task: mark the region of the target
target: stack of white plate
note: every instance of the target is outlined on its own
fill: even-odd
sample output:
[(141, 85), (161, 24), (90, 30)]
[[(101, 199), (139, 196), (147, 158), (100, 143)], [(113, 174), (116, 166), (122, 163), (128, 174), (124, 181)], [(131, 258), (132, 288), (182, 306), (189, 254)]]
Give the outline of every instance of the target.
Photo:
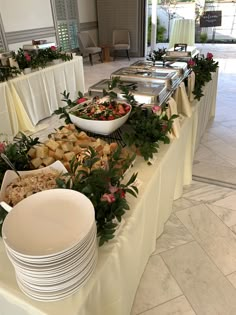
[(80, 193), (72, 190), (62, 189), (54, 189), (37, 193), (23, 200), (19, 203), (10, 211), (5, 220), (3, 225), (2, 232), (3, 238), (8, 256), (14, 267), (18, 284), (20, 288), (25, 294), (34, 299), (42, 301), (49, 301), (62, 299), (78, 290), (89, 279), (95, 268), (97, 260), (97, 246), (95, 218), (93, 205), (87, 197)]

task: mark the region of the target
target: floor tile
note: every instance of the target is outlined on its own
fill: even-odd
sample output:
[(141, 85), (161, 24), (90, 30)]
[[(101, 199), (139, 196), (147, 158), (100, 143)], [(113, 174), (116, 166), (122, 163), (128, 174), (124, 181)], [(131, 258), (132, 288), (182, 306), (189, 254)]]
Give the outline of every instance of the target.
[(211, 180), (219, 181), (219, 183), (228, 183), (232, 185), (236, 185), (236, 168), (226, 161), (225, 163), (214, 163), (215, 159), (216, 158), (212, 158), (212, 163), (210, 157), (208, 161), (203, 159), (201, 160), (197, 163), (193, 165), (193, 176), (199, 176), (197, 177), (207, 178)]
[(229, 188), (224, 188), (214, 185), (212, 185), (201, 183), (202, 185), (198, 188), (193, 190), (188, 191), (188, 190), (184, 192), (183, 197), (192, 200), (204, 202), (213, 202), (223, 198), (231, 194), (235, 193), (235, 191)]
[(236, 271), (236, 236), (205, 204), (201, 204), (176, 213), (177, 216), (194, 237), (205, 250), (214, 262), (222, 272), (226, 275)]
[(236, 272), (233, 273), (227, 276), (227, 278), (235, 288), (236, 290)]
[(214, 205), (224, 207), (229, 209), (236, 210), (236, 193), (230, 196), (228, 196), (219, 200), (215, 202), (214, 201)]
[(142, 315), (196, 315), (196, 313), (194, 312), (186, 298), (184, 296), (180, 296), (180, 297), (174, 299), (168, 302), (150, 310), (146, 312), (142, 313)]
[(219, 207), (213, 204), (208, 204), (207, 207), (213, 211), (224, 223), (225, 224), (229, 227), (236, 225), (236, 210), (231, 210), (223, 207)]
[(192, 206), (198, 203), (198, 201), (192, 201), (185, 198), (180, 198), (176, 200), (173, 203), (173, 207), (172, 211), (175, 212), (179, 211)]
[(174, 247), (184, 244), (193, 240), (192, 236), (185, 227), (180, 221), (173, 213), (165, 225), (164, 230), (164, 231), (161, 236), (157, 239), (156, 244), (156, 249), (153, 254), (154, 255), (167, 250)]
[(219, 270), (209, 258), (200, 246), (195, 241), (181, 246), (177, 247), (161, 254), (165, 262), (181, 288), (184, 294), (190, 303), (192, 307), (198, 315), (236, 315), (236, 291), (231, 284), (222, 274)]
[(232, 226), (230, 228), (232, 232), (236, 235), (236, 225)]
[(141, 313), (178, 296), (182, 295), (182, 292), (174, 279), (171, 275), (162, 259), (159, 255), (155, 255), (150, 258), (147, 265), (143, 275), (141, 279), (139, 287), (137, 291), (133, 307), (131, 314), (134, 315)]

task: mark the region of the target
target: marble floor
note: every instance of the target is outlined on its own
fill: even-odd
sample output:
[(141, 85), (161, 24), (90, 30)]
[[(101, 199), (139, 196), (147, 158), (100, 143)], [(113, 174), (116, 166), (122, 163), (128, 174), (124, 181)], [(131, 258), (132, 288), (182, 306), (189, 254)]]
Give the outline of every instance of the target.
[[(194, 180), (191, 185), (185, 187), (183, 196), (174, 202), (172, 215), (166, 223), (164, 233), (157, 239), (156, 249), (149, 259), (138, 288), (132, 310), (131, 315), (235, 315), (236, 311), (236, 177), (236, 109), (234, 102), (236, 71), (236, 45), (214, 45), (199, 45), (201, 52), (212, 52), (220, 64), (216, 115), (214, 120), (210, 122), (194, 158)], [(88, 61), (84, 62), (85, 83), (86, 89), (101, 79), (108, 78), (111, 72), (130, 63), (127, 59), (117, 59), (117, 61), (104, 64), (97, 62), (91, 67)], [(56, 127), (60, 122), (56, 116), (50, 128)], [(47, 129), (48, 134), (51, 129)]]
[(236, 46), (214, 45), (206, 45), (199, 47), (203, 53), (212, 52), (220, 65), (218, 87), (216, 114), (215, 119), (210, 122), (194, 158), (193, 177), (199, 181), (193, 181), (191, 186), (186, 186), (182, 197), (174, 202), (172, 215), (166, 223), (164, 233), (157, 239), (155, 251), (150, 258), (142, 277), (136, 295), (131, 314), (160, 315), (236, 315), (236, 189), (236, 118), (235, 99), (236, 59)]

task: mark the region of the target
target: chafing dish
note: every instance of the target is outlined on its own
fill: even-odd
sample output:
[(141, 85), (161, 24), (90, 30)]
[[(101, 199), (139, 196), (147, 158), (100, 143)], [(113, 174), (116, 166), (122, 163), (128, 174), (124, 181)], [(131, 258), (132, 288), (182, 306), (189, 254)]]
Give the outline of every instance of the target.
[(177, 71), (179, 76), (182, 76), (185, 72), (187, 69), (187, 63), (185, 62), (175, 62), (173, 61), (165, 62), (163, 67), (163, 62), (156, 61), (154, 65), (153, 62), (142, 60), (140, 60), (130, 65), (130, 67), (140, 68), (153, 70), (155, 71), (159, 71), (156, 69), (163, 69), (173, 71)]
[[(144, 103), (148, 104), (155, 103), (161, 103), (167, 93), (167, 89), (166, 86), (162, 80), (162, 83), (153, 82), (137, 81), (138, 82), (132, 81), (122, 81), (122, 85), (128, 86), (131, 90), (131, 91), (134, 96), (136, 101), (140, 103)], [(94, 85), (90, 87), (88, 91), (89, 95), (93, 97), (96, 96), (102, 97), (103, 95), (103, 89), (108, 90), (108, 86), (111, 81), (112, 80), (106, 79), (100, 81)], [(118, 99), (123, 99), (122, 92), (119, 88), (112, 89), (117, 95)]]
[(174, 85), (175, 81), (179, 79), (178, 72), (167, 69), (162, 69), (158, 68), (154, 70), (150, 69), (144, 69), (132, 67), (126, 67), (120, 69), (116, 71), (111, 74), (111, 78), (118, 77), (123, 81), (131, 81), (136, 82), (140, 81), (145, 82), (149, 82), (164, 83), (169, 90), (173, 85)]
[(174, 47), (167, 50), (166, 55), (164, 57), (168, 58), (177, 59), (189, 59), (194, 57), (198, 55), (199, 53), (199, 52), (195, 46), (188, 46), (187, 45), (186, 50), (176, 50)]

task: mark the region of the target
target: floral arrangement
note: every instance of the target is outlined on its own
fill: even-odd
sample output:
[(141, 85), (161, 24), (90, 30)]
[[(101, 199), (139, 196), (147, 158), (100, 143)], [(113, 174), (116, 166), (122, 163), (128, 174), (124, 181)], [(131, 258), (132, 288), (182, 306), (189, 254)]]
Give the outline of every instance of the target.
[(21, 73), (16, 67), (5, 66), (1, 66), (0, 69), (0, 82), (2, 82), (6, 81), (10, 78), (14, 77)]
[(38, 56), (38, 57), (42, 59), (47, 60), (47, 62), (50, 62), (57, 59), (62, 59), (63, 61), (67, 61), (72, 59), (72, 57), (71, 55), (64, 52), (62, 52), (62, 48), (60, 47), (52, 46), (50, 47), (39, 51)]
[(195, 76), (195, 84), (194, 88), (193, 93), (195, 96), (194, 98), (198, 100), (203, 96), (203, 90), (202, 90), (206, 83), (210, 81), (212, 78), (212, 72), (216, 72), (216, 71), (218, 67), (218, 62), (213, 61), (213, 54), (209, 52), (208, 52), (205, 58), (204, 56), (201, 57), (196, 57), (188, 61), (188, 68), (192, 69), (193, 72), (194, 70)]
[(61, 51), (63, 50), (54, 46), (51, 46), (51, 47), (44, 49), (39, 50), (38, 52), (34, 51), (28, 52), (24, 51), (22, 48), (18, 49), (17, 53), (13, 52), (12, 54), (13, 58), (17, 61), (20, 69), (23, 70), (26, 68), (36, 68), (40, 67), (44, 68), (47, 64), (47, 63), (52, 61), (56, 59), (62, 59), (63, 61), (67, 61), (72, 59), (72, 55), (71, 55)]
[(20, 69), (23, 70), (26, 68), (35, 68), (36, 64), (35, 59), (36, 59), (36, 55), (35, 52), (30, 53), (26, 52), (21, 48), (19, 48), (16, 54), (14, 51), (12, 54), (13, 58), (17, 61), (18, 64)]
[(164, 48), (160, 48), (157, 50), (153, 50), (153, 51), (149, 53), (148, 57), (146, 58), (148, 61), (152, 61), (153, 65), (155, 65), (155, 62), (158, 61), (163, 61), (164, 63), (163, 57), (166, 53), (166, 49)]
[[(113, 152), (104, 168), (97, 168), (93, 166), (100, 160), (97, 152), (91, 147), (86, 151), (86, 158), (82, 161), (75, 162), (74, 158), (70, 164), (70, 171), (61, 178), (56, 180), (59, 188), (73, 189), (86, 195), (90, 199), (94, 206), (95, 210), (95, 216), (100, 246), (114, 237), (116, 229), (126, 210), (129, 210), (129, 206), (126, 197), (127, 193), (137, 197), (138, 190), (134, 183), (138, 174), (133, 174), (125, 184), (123, 181), (124, 177), (124, 173), (134, 160), (135, 155), (124, 160), (121, 154), (121, 147), (119, 147)], [(122, 159), (121, 167), (116, 167)]]

